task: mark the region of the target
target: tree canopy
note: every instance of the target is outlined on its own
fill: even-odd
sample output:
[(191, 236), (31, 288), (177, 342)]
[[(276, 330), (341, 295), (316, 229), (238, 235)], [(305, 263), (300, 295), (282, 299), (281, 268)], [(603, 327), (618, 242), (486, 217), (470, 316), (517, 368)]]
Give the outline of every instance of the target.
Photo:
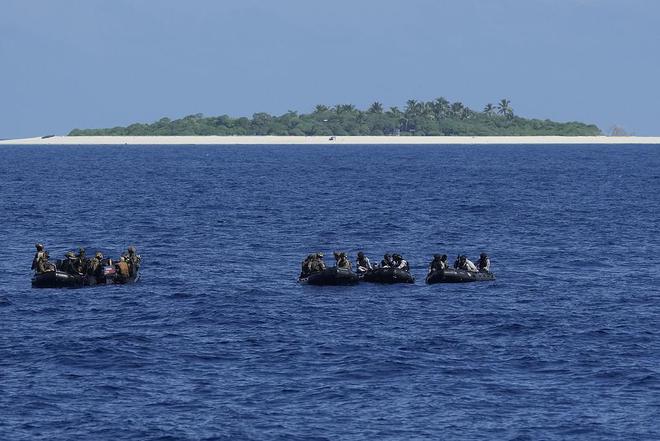
[(340, 104), (332, 106), (318, 104), (310, 114), (300, 114), (292, 110), (278, 116), (262, 112), (253, 114), (252, 118), (223, 116), (206, 117), (200, 113), (173, 120), (164, 118), (150, 124), (135, 123), (125, 127), (90, 129), (73, 129), (68, 136), (195, 136), (212, 135), (228, 136), (257, 135), (312, 136), (380, 135), (423, 136), (523, 136), (528, 135), (584, 136), (601, 135), (600, 129), (596, 125), (577, 122), (556, 122), (548, 120), (528, 119), (515, 115), (509, 99), (501, 99), (497, 105), (487, 104), (481, 112), (472, 110), (460, 102), (451, 102), (441, 97), (429, 102), (407, 100), (404, 110), (392, 106), (386, 111), (380, 102), (374, 102), (364, 112), (351, 104)]

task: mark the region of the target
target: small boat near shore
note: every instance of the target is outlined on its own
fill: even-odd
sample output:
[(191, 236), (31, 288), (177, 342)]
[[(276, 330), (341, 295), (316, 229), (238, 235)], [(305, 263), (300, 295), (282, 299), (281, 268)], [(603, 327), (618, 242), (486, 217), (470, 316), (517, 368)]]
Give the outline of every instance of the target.
[(327, 286), (350, 285), (358, 284), (359, 280), (359, 276), (350, 270), (336, 267), (331, 267), (319, 272), (315, 272), (305, 276), (301, 275), (298, 281), (304, 284), (320, 286), (327, 285)]
[(428, 274), (426, 278), (426, 284), (447, 283), (463, 283), (495, 280), (495, 276), (492, 272), (482, 271), (476, 272), (452, 268), (448, 268), (443, 270), (434, 271)]
[(414, 277), (409, 272), (402, 269), (387, 267), (382, 267), (380, 268), (376, 268), (365, 272), (361, 275), (361, 279), (366, 282), (373, 283), (389, 284), (404, 283), (414, 283), (415, 281)]

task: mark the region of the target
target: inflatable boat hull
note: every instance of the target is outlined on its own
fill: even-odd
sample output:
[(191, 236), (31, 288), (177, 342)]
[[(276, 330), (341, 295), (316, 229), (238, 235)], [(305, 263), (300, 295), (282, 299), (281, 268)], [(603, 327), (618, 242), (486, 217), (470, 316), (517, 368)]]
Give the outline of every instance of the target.
[(426, 284), (447, 283), (462, 283), (484, 281), (490, 281), (495, 280), (494, 274), (490, 272), (473, 272), (452, 268), (439, 271), (435, 271), (426, 276)]
[(85, 283), (85, 277), (81, 276), (76, 276), (60, 271), (50, 271), (38, 274), (35, 274), (32, 279), (31, 283), (33, 288), (73, 288), (82, 287)]
[(356, 274), (349, 270), (334, 267), (332, 268), (328, 268), (323, 271), (310, 274), (306, 277), (299, 278), (299, 282), (311, 285), (321, 286), (326, 285), (330, 286), (345, 285), (355, 285), (360, 281)]
[(366, 282), (387, 284), (404, 283), (414, 283), (415, 281), (414, 277), (408, 272), (404, 270), (395, 268), (379, 268), (365, 272), (362, 276), (362, 280)]
[(73, 275), (60, 271), (50, 271), (34, 275), (31, 282), (33, 288), (78, 288), (86, 286), (92, 286), (102, 284), (123, 284), (136, 282), (139, 278), (139, 274), (126, 278), (119, 278), (114, 272), (110, 275), (105, 277), (98, 277), (86, 275)]

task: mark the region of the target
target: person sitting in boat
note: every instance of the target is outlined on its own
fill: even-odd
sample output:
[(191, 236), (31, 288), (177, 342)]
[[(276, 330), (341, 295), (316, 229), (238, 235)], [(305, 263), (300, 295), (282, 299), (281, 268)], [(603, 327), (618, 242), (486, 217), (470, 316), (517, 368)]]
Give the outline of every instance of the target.
[(56, 271), (55, 265), (48, 261), (49, 255), (47, 251), (45, 251), (43, 244), (38, 243), (35, 246), (37, 250), (33, 260), (31, 269), (35, 271), (38, 275), (39, 274), (50, 271)]
[(365, 255), (362, 251), (359, 251), (357, 255), (356, 265), (358, 273), (363, 273), (373, 269), (369, 259)]
[(130, 271), (130, 275), (132, 276), (136, 275), (139, 270), (141, 258), (137, 253), (135, 246), (129, 246), (127, 252), (122, 255), (125, 259), (125, 260), (128, 265)]
[(352, 266), (350, 261), (348, 260), (347, 255), (345, 252), (335, 252), (334, 255), (336, 262), (336, 264), (337, 268), (342, 269), (350, 270)]
[(302, 261), (301, 266), (301, 271), (300, 278), (305, 277), (311, 274), (311, 265), (313, 261), (316, 257), (316, 254), (310, 254)]
[(389, 254), (385, 254), (382, 261), (381, 262), (381, 268), (386, 268), (395, 266), (391, 255)]
[(459, 269), (460, 269), (472, 272), (477, 272), (477, 268), (472, 261), (470, 261), (465, 255), (461, 255), (459, 259)]
[(119, 262), (115, 263), (117, 282), (126, 282), (131, 276), (128, 262), (124, 256), (121, 256)]
[(442, 255), (438, 254), (434, 254), (434, 257), (429, 266), (428, 273), (436, 271), (440, 271), (448, 268), (447, 257), (446, 253)]
[(90, 259), (87, 269), (87, 275), (100, 276), (103, 270), (103, 265), (102, 265), (104, 257), (101, 252), (96, 252), (94, 258)]
[(403, 259), (401, 255), (395, 253), (392, 257), (394, 265), (393, 266), (398, 269), (401, 269), (405, 271), (409, 271), (409, 266), (408, 262), (404, 259)]
[(461, 261), (461, 255), (457, 255), (457, 256), (453, 264), (453, 268), (456, 269), (460, 269)]
[(74, 275), (80, 275), (78, 263), (78, 260), (76, 256), (72, 251), (68, 251), (65, 255), (65, 259), (61, 262), (60, 270), (69, 274)]
[(314, 273), (315, 272), (320, 272), (325, 270), (326, 268), (325, 264), (323, 260), (324, 254), (321, 252), (315, 253), (315, 257), (312, 261), (310, 265), (310, 272)]
[(487, 254), (485, 253), (481, 253), (480, 256), (478, 263), (478, 270), (481, 272), (485, 272), (489, 273), (490, 271), (490, 260)]

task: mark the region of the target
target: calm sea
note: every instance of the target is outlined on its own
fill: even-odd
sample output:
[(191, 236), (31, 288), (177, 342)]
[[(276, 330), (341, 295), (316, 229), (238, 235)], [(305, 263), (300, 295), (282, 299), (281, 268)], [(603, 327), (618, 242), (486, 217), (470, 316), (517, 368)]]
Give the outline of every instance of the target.
[[(470, 440), (660, 440), (660, 147), (650, 146), (407, 146), (278, 147), (274, 146), (128, 147), (2, 147), (0, 162), (0, 440), (354, 440), (463, 439)], [(136, 245), (143, 260), (142, 280), (137, 285), (65, 290), (37, 290), (30, 287), (30, 265), (36, 241), (43, 242), (54, 259), (79, 246), (116, 257), (129, 245)], [(309, 287), (296, 284), (301, 259), (309, 252), (346, 250), (353, 261), (359, 249), (376, 261), (386, 252), (398, 252), (409, 260), (418, 283), (406, 286)], [(492, 283), (426, 286), (422, 281), (432, 253), (466, 254), (475, 259), (482, 250), (490, 254), (497, 280)]]

